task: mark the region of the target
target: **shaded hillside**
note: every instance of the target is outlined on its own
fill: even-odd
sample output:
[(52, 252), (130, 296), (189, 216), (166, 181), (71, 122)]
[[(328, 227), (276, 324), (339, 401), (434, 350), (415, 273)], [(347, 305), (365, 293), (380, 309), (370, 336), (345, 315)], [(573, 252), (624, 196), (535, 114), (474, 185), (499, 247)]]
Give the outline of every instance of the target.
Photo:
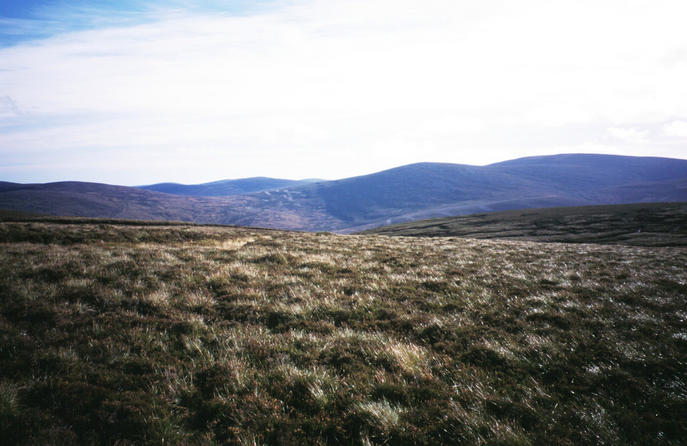
[(295, 192), (289, 195), (292, 200), (281, 200), (267, 192), (248, 195), (221, 197), (191, 197), (148, 191), (137, 188), (93, 183), (71, 182), (26, 185), (10, 183), (0, 184), (0, 208), (7, 212), (15, 210), (45, 215), (150, 220), (165, 220), (203, 223), (269, 227), (292, 229), (308, 229), (312, 226), (338, 227), (341, 223), (325, 214), (321, 203), (302, 192)]
[(642, 246), (687, 246), (687, 203), (648, 203), (641, 204), (535, 209), (512, 211), (417, 221), (376, 228), (362, 233), (394, 236), (439, 237), (465, 237), (483, 239), (516, 239), (551, 242), (620, 244)]
[[(353, 226), (357, 224), (423, 209), (432, 208), (444, 205), (476, 200), (488, 202), (515, 195), (527, 197), (542, 195), (541, 185), (499, 172), (485, 173), (484, 167), (436, 163), (421, 163), (396, 168), (369, 175), (322, 183), (313, 186), (326, 204), (327, 212)], [(509, 185), (509, 190), (505, 190), (505, 185)]]
[(196, 196), (226, 196), (246, 194), (250, 193), (298, 186), (317, 182), (322, 180), (291, 180), (262, 177), (249, 178), (232, 180), (223, 180), (214, 182), (192, 185), (187, 185), (176, 183), (161, 183), (144, 186), (138, 186), (138, 188), (153, 191), (177, 195)]
[(489, 170), (504, 173), (540, 184), (554, 185), (562, 191), (579, 191), (582, 197), (588, 190), (594, 197), (597, 190), (611, 190), (622, 185), (658, 183), (670, 180), (687, 180), (687, 161), (665, 158), (583, 154), (563, 154), (552, 156), (527, 157), (493, 164), (485, 167)]
[[(216, 219), (220, 209), (228, 205), (227, 201), (216, 199), (200, 199), (155, 193), (129, 187), (79, 182), (60, 182), (44, 184), (20, 184), (6, 183), (0, 186), (1, 209), (15, 209), (39, 214), (73, 216), (111, 218), (125, 218), (147, 220), (172, 220), (191, 221), (198, 219), (212, 221)], [(199, 203), (211, 204), (204, 206)]]
[(547, 206), (563, 206), (646, 202), (687, 201), (687, 161), (675, 159), (602, 155), (572, 154), (526, 158), (484, 166), (469, 166), (452, 164), (424, 163), (409, 165), (370, 175), (317, 184), (318, 192), (326, 203), (328, 213), (347, 223), (350, 228), (365, 225), (383, 225), (388, 220), (398, 222), (421, 218)]
[(686, 249), (537, 243), (510, 241), (350, 236), (180, 225), (13, 223), (0, 223), (0, 436), (3, 444), (256, 444), (311, 445), (556, 444), (683, 445), (687, 436), (687, 394), (686, 271)]
[(182, 196), (119, 186), (71, 182), (31, 185), (0, 183), (0, 209), (59, 215), (157, 220), (162, 219), (305, 230), (319, 230), (349, 232), (387, 224), (426, 218), (490, 211), (557, 206), (572, 206), (642, 202), (664, 202), (687, 201), (687, 161), (674, 159), (587, 155), (559, 155), (523, 159), (481, 167), (438, 163), (422, 163), (399, 167), (370, 175), (238, 195), (219, 197)]

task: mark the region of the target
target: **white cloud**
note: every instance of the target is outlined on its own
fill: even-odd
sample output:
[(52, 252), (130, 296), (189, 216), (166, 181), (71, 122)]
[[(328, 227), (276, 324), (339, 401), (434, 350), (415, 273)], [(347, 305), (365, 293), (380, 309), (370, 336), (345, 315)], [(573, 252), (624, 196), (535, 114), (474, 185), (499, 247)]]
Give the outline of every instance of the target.
[[(74, 32), (0, 50), (0, 97), (11, 96), (23, 108), (22, 126), (0, 127), (0, 154), (20, 161), (23, 153), (74, 162), (102, 149), (109, 154), (106, 162), (93, 157), (88, 179), (134, 184), (159, 180), (177, 180), (178, 171), (164, 166), (189, 165), (188, 149), (195, 150), (193, 167), (183, 172), (186, 182), (255, 175), (334, 178), (374, 171), (403, 163), (427, 160), (481, 164), (524, 155), (552, 153), (560, 147), (597, 146), (611, 136), (627, 154), (656, 154), (651, 133), (640, 129), (687, 114), (687, 64), (675, 60), (687, 46), (682, 19), (687, 13), (687, 4), (678, 0), (526, 1), (485, 0), (477, 2), (389, 0), (296, 0), (242, 16), (163, 14), (153, 23)], [(135, 166), (154, 159), (155, 164), (140, 172), (104, 170), (116, 161)], [(687, 157), (686, 149), (673, 147), (671, 155)], [(64, 116), (82, 117), (70, 123)]]
[(663, 133), (668, 136), (684, 138), (687, 137), (687, 121), (682, 121), (676, 120), (671, 122), (664, 125), (663, 128)]
[(612, 127), (607, 130), (608, 135), (612, 138), (625, 142), (630, 143), (641, 143), (646, 142), (649, 134), (648, 130), (641, 130), (633, 128)]

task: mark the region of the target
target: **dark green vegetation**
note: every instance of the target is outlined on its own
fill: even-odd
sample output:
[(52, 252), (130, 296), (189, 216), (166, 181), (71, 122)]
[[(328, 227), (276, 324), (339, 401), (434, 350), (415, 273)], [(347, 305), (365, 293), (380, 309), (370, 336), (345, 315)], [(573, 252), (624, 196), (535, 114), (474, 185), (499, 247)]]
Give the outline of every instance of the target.
[[(481, 212), (559, 206), (573, 206), (643, 202), (666, 202), (687, 201), (687, 160), (660, 158), (577, 154), (526, 158), (484, 166), (432, 163), (415, 164), (357, 177), (228, 196), (183, 196), (126, 187), (74, 182), (25, 185), (0, 182), (0, 208), (52, 215), (150, 220), (174, 220), (302, 230), (353, 232), (388, 224), (429, 218), (471, 214)], [(179, 193), (217, 195), (227, 185), (217, 184), (189, 186), (163, 185), (162, 189)], [(233, 188), (239, 182), (252, 179), (232, 181)], [(258, 187), (266, 186), (258, 179)], [(241, 184), (243, 188), (257, 184)]]
[(5, 444), (383, 444), (402, 445), (459, 444), (684, 444), (687, 439), (687, 249), (432, 238), (345, 236), (197, 226), (95, 222), (77, 224), (17, 221), (0, 223), (0, 437)]
[(19, 220), (37, 218), (42, 216), (26, 212), (0, 209), (0, 220)]
[(549, 242), (618, 244), (641, 246), (687, 246), (687, 203), (646, 203), (640, 204), (533, 209), (424, 220), (398, 224), (367, 230), (362, 233), (395, 236), (434, 237), (465, 237), (481, 239), (513, 239)]

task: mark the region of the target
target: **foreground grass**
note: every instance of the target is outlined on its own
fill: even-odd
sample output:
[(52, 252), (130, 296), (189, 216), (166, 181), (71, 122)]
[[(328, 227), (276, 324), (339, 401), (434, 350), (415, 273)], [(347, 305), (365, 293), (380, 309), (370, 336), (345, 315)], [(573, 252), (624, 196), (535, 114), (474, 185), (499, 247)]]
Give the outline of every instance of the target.
[(0, 223), (0, 438), (11, 444), (682, 444), (687, 440), (687, 249), (655, 248), (468, 240), (345, 236), (189, 226), (29, 223)]

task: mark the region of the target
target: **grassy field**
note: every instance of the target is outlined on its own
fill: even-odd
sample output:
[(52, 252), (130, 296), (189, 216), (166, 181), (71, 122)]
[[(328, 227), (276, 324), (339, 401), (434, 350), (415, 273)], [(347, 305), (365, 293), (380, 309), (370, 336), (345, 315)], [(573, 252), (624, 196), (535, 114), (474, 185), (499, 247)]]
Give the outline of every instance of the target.
[(687, 203), (639, 203), (635, 204), (554, 208), (529, 209), (424, 220), (396, 224), (368, 230), (362, 233), (396, 236), (434, 237), (466, 237), (484, 239), (512, 239), (548, 242), (618, 244), (641, 246), (687, 246)]
[(0, 222), (0, 442), (7, 444), (260, 444), (405, 445), (458, 444), (526, 445), (531, 444), (686, 444), (687, 435), (687, 249), (439, 238), (352, 236), (177, 225), (119, 225), (112, 222), (69, 223), (63, 222)]

